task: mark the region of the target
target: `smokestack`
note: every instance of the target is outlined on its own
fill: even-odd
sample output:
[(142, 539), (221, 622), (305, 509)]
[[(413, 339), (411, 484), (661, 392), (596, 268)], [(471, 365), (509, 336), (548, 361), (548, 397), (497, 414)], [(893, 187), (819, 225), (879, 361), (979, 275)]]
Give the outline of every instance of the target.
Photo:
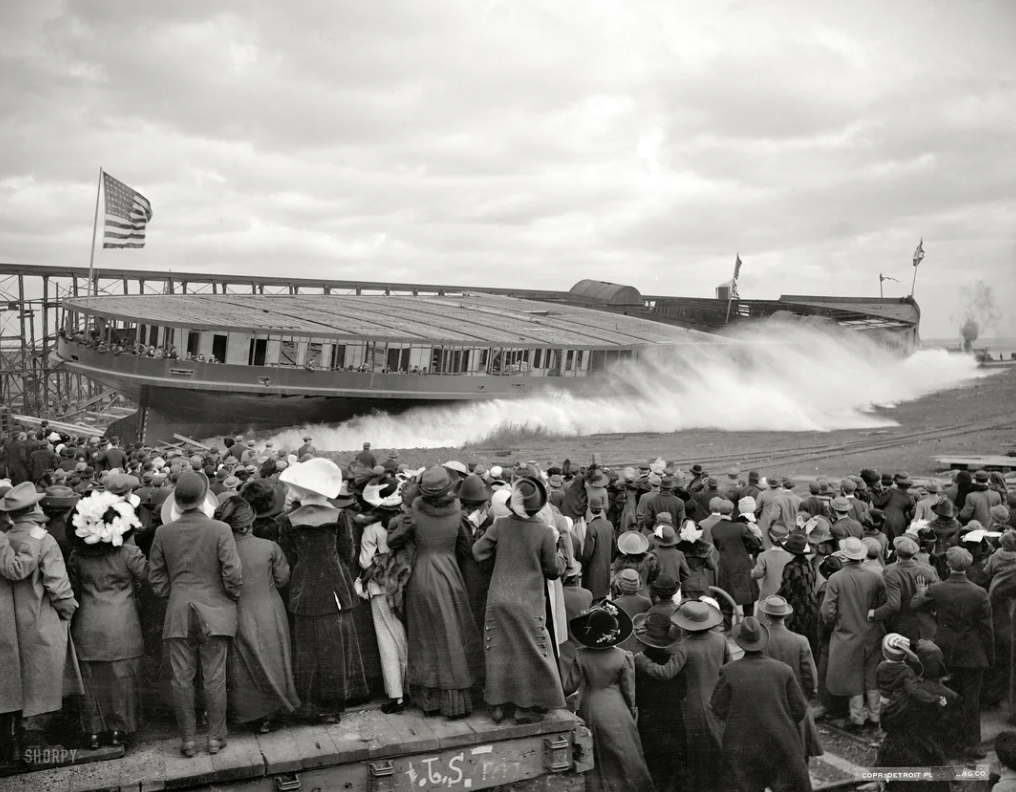
[(972, 351), (972, 343), (977, 340), (979, 333), (979, 327), (977, 321), (971, 317), (962, 325), (961, 333), (964, 343), (964, 350), (968, 352)]

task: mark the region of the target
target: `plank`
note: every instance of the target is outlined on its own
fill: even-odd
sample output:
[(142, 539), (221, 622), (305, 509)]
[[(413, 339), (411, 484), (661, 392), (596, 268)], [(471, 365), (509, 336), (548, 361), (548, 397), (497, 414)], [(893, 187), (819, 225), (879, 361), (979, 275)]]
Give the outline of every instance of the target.
[(347, 724), (347, 716), (344, 716), (342, 723), (334, 725), (327, 725), (325, 729), (336, 748), (339, 762), (360, 762), (368, 759), (370, 746), (377, 741), (373, 736), (365, 737), (359, 732)]
[(372, 759), (388, 757), (395, 755), (404, 751), (400, 743), (394, 740), (395, 736), (384, 715), (378, 710), (361, 710), (344, 714), (340, 725), (359, 734), (361, 739), (367, 747), (368, 757)]
[(185, 444), (206, 450), (211, 450), (210, 446), (206, 445), (187, 437), (174, 433), (173, 437)]
[(487, 724), (482, 724), (473, 720), (478, 713), (474, 713), (470, 718), (453, 720), (441, 717), (431, 719), (430, 728), (437, 738), (439, 743), (439, 748), (443, 750), (465, 745), (474, 745), (481, 739), (478, 735), (478, 730), (485, 730), (487, 726), (495, 727), (488, 715), (483, 714)]
[(303, 758), (294, 734), (287, 728), (281, 728), (273, 732), (256, 735), (257, 743), (264, 758), (265, 766), (265, 772), (269, 775), (284, 773), (299, 772), (303, 767)]
[(436, 718), (427, 718), (414, 709), (408, 709), (398, 714), (387, 715), (380, 713), (383, 718), (387, 721), (389, 732), (393, 735), (392, 739), (402, 745), (405, 753), (431, 752), (440, 749), (440, 739), (429, 724)]
[(226, 747), (217, 754), (210, 757), (211, 763), (214, 770), (216, 783), (246, 780), (263, 776), (265, 772), (265, 763), (255, 736), (249, 733), (239, 732), (229, 735)]
[(305, 725), (303, 726), (291, 726), (289, 730), (294, 740), (297, 749), (301, 755), (302, 763), (305, 769), (317, 768), (346, 761), (343, 752), (336, 746), (326, 725)]
[(160, 752), (165, 762), (164, 790), (182, 789), (212, 782), (216, 776), (209, 754), (205, 751), (204, 736), (199, 736), (197, 743), (198, 751), (195, 756), (189, 758), (182, 755), (179, 749), (181, 739), (177, 738), (159, 741)]

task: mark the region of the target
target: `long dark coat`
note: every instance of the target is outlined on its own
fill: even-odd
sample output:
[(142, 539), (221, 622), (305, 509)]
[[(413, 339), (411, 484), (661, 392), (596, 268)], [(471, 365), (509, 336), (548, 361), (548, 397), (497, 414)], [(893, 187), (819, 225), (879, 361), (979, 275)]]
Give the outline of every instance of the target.
[(886, 603), (875, 610), (874, 620), (885, 624), (887, 631), (899, 633), (914, 642), (919, 638), (933, 639), (936, 627), (934, 619), (913, 609), (910, 603), (916, 591), (916, 578), (922, 576), (930, 584), (939, 582), (938, 573), (929, 565), (911, 559), (898, 561), (886, 567), (882, 573), (886, 589)]
[(73, 553), (68, 572), (81, 588), (80, 607), (75, 616), (71, 630), (79, 660), (102, 662), (116, 661), (139, 657), (145, 652), (138, 612), (135, 584), (146, 584), (148, 579), (148, 564), (137, 545), (129, 543), (103, 554), (89, 554), (84, 551)]
[(473, 545), (472, 552), (477, 561), (494, 560), (494, 570), (488, 595), (486, 619), (483, 634), (486, 664), (485, 700), (492, 705), (511, 703), (521, 707), (564, 708), (565, 702), (547, 619), (546, 580), (558, 580), (564, 569), (564, 560), (558, 557), (553, 531), (543, 522), (535, 518), (525, 519), (512, 515), (496, 519), (484, 536)]
[(987, 592), (972, 582), (961, 572), (953, 572), (944, 581), (929, 586), (924, 594), (916, 593), (911, 604), (916, 608), (930, 608), (936, 615), (938, 626), (935, 642), (942, 651), (945, 665), (951, 668), (987, 668), (994, 658), (994, 634), (991, 609)]
[(682, 787), (700, 792), (720, 792), (728, 789), (718, 771), (723, 761), (721, 747), (722, 725), (719, 718), (710, 706), (710, 697), (719, 677), (721, 667), (730, 661), (729, 645), (723, 635), (713, 631), (687, 633), (673, 649), (673, 654), (666, 664), (658, 665), (643, 655), (636, 656), (636, 666), (640, 675), (659, 681), (681, 678), (687, 693), (682, 708), (684, 735), (685, 772)]
[(720, 519), (712, 529), (712, 542), (719, 554), (718, 577), (718, 586), (730, 594), (737, 605), (746, 605), (756, 602), (759, 592), (757, 583), (751, 576), (753, 561), (750, 553), (760, 549), (762, 543), (748, 528), (744, 523)]
[[(806, 638), (789, 630), (781, 623), (769, 624), (770, 641), (763, 651), (765, 655), (786, 664), (792, 669), (806, 699), (817, 693), (817, 670), (810, 644)], [(812, 715), (809, 711), (799, 724), (805, 758), (824, 754)]]
[(876, 609), (885, 603), (885, 586), (882, 576), (876, 572), (853, 563), (836, 572), (829, 578), (820, 611), (823, 621), (832, 630), (826, 685), (832, 695), (853, 696), (877, 689), (874, 677), (880, 657), (880, 643), (885, 631), (880, 623), (867, 621), (867, 611)]
[(585, 540), (580, 558), (583, 567), (582, 572), (584, 587), (590, 591), (594, 599), (603, 599), (609, 594), (611, 574), (611, 562), (615, 548), (615, 535), (613, 525), (602, 516), (593, 519), (588, 525)]
[(810, 792), (811, 785), (798, 727), (807, 712), (807, 703), (791, 667), (759, 652), (748, 652), (742, 659), (729, 663), (722, 668), (710, 702), (711, 709), (726, 723), (723, 733), (723, 755), (729, 781), (728, 789), (760, 790), (767, 786), (789, 792)]
[(907, 492), (897, 488), (893, 488), (888, 491), (884, 504), (880, 507), (884, 513), (885, 517), (884, 531), (890, 541), (903, 534), (911, 522), (916, 502), (915, 497)]

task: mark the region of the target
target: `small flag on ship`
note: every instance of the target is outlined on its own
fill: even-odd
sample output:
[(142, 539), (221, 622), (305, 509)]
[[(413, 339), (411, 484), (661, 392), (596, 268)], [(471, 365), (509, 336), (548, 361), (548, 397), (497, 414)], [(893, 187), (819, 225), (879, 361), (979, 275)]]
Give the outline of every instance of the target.
[(913, 266), (916, 268), (924, 258), (923, 241), (922, 237), (919, 244), (914, 253), (913, 260)]
[(738, 254), (736, 254), (736, 259), (734, 273), (731, 283), (731, 288), (730, 292), (731, 298), (739, 298), (737, 283), (739, 276), (740, 269), (742, 264)]
[(140, 248), (144, 246), (146, 226), (153, 214), (150, 202), (139, 193), (103, 171), (103, 181), (105, 200), (105, 217), (103, 243), (103, 248)]

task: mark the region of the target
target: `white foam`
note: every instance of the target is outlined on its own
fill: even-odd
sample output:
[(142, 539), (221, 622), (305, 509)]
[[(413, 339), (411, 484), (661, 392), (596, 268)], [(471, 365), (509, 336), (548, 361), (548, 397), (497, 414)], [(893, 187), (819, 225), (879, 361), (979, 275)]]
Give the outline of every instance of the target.
[(625, 377), (623, 392), (591, 398), (550, 391), (528, 398), (420, 408), (397, 415), (377, 414), (360, 417), (332, 426), (294, 427), (274, 435), (276, 447), (297, 447), (309, 431), (318, 450), (343, 451), (359, 449), (366, 440), (381, 448), (456, 447), (483, 437), (504, 421), (543, 427), (555, 435), (572, 436), (613, 433), (666, 433), (695, 428), (715, 428), (733, 431), (823, 431), (885, 427), (896, 423), (878, 411), (988, 375), (970, 356), (951, 354), (943, 350), (925, 350), (902, 360), (855, 333), (794, 324), (757, 324), (739, 335), (743, 344), (690, 346), (670, 350), (658, 363)]

